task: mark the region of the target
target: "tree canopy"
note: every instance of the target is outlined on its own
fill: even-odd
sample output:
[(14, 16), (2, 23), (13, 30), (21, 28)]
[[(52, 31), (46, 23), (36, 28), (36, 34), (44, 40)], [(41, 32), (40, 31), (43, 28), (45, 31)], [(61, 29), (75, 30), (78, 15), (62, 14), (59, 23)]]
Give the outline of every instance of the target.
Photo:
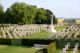
[(3, 7), (0, 3), (0, 23), (2, 23), (3, 19), (3, 13), (4, 15)]
[(47, 18), (46, 13), (46, 12), (43, 8), (39, 8), (38, 10), (37, 8), (37, 13), (35, 19), (35, 23), (38, 24), (42, 24), (46, 23)]
[[(37, 8), (36, 6), (26, 4), (26, 3), (15, 2), (14, 4), (13, 4), (8, 8), (7, 9), (5, 13), (4, 14), (3, 8), (0, 4), (0, 21), (1, 23), (3, 20), (3, 23), (7, 23), (16, 24), (50, 24), (51, 22), (51, 16), (53, 13), (48, 9), (41, 8)], [(57, 24), (57, 20), (55, 16), (54, 17), (55, 22), (54, 20), (55, 23), (53, 24)], [(1, 15), (3, 15), (4, 16), (2, 21), (1, 21), (2, 17)]]
[(12, 5), (11, 7), (7, 9), (6, 14), (7, 14), (5, 18), (10, 20), (6, 21), (10, 23), (25, 24), (31, 24), (32, 23), (34, 18), (35, 18), (36, 11), (36, 7), (35, 6), (31, 6), (24, 3), (19, 3), (17, 2), (13, 4)]

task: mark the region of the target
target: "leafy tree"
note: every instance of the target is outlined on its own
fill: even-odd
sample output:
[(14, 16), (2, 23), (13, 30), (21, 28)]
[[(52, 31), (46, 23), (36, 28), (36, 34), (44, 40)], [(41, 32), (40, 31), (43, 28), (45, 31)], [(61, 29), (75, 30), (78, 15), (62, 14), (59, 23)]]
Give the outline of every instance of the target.
[(3, 23), (3, 16), (4, 14), (3, 7), (0, 3), (0, 23)]
[(51, 17), (52, 19), (51, 15), (54, 14), (48, 9), (46, 9), (47, 14), (46, 12), (47, 19), (46, 23), (49, 24), (51, 23)]
[(29, 24), (34, 23), (36, 22), (34, 22), (35, 20), (34, 19), (36, 15), (37, 9), (37, 7), (35, 6), (29, 6), (28, 12), (29, 11), (27, 14), (28, 15), (27, 18), (28, 16), (27, 20)]
[[(30, 5), (23, 3), (16, 2), (13, 4), (12, 5), (10, 8), (8, 8), (4, 15), (4, 18), (1, 20), (4, 20), (4, 23), (19, 24), (50, 24), (51, 22), (51, 16), (53, 13), (48, 9), (46, 10), (42, 8), (37, 8), (36, 6)], [(53, 23), (54, 21), (54, 24), (57, 24), (57, 20), (55, 16), (54, 17), (53, 21), (54, 19)], [(1, 12), (3, 10), (2, 8)], [(1, 21), (0, 20), (0, 22), (1, 22)]]
[(37, 11), (37, 13), (35, 19), (35, 23), (38, 24), (45, 24), (47, 19), (46, 12), (43, 8), (39, 8)]
[(17, 3), (16, 1), (16, 3), (12, 5), (10, 9), (11, 11), (11, 16), (13, 17), (12, 21), (13, 19), (13, 23), (22, 24), (22, 23), (26, 23), (27, 15), (26, 14), (28, 13), (27, 8), (28, 10), (28, 6), (24, 3)]
[(7, 9), (6, 14), (6, 19), (10, 19), (7, 21), (13, 23), (18, 24), (28, 24), (32, 23), (36, 13), (36, 7), (23, 3), (15, 2), (17, 3), (12, 4), (12, 6), (11, 7)]
[(51, 19), (53, 14), (53, 24), (57, 24), (57, 19), (53, 13), (54, 12), (52, 12), (48, 9), (46, 9), (47, 15), (46, 13), (47, 19), (47, 24), (51, 24)]
[(57, 24), (58, 21), (56, 17), (54, 15), (53, 20), (53, 24)]
[(4, 23), (12, 23), (13, 20), (12, 19), (11, 15), (10, 8), (7, 8), (7, 10), (4, 15)]

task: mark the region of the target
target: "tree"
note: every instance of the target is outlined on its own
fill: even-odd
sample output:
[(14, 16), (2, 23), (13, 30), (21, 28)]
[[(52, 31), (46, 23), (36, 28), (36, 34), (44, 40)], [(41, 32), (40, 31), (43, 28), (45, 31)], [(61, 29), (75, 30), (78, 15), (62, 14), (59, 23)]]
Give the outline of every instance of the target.
[(28, 12), (29, 11), (27, 14), (28, 15), (27, 18), (28, 16), (27, 20), (29, 24), (34, 23), (35, 23), (35, 20), (34, 19), (36, 15), (37, 9), (37, 7), (35, 6), (29, 6)]
[(9, 19), (7, 22), (15, 24), (29, 24), (33, 23), (34, 18), (36, 13), (36, 8), (37, 7), (33, 6), (23, 3), (15, 2), (17, 3), (12, 4), (12, 6), (11, 7), (7, 9), (6, 14), (6, 19)]
[(47, 19), (46, 23), (49, 24), (51, 24), (51, 17), (52, 19), (51, 15), (54, 14), (48, 9), (46, 9), (46, 13)]
[(0, 3), (0, 23), (3, 23), (3, 16), (4, 14), (3, 7)]
[(38, 8), (40, 9), (37, 9), (37, 11), (35, 19), (35, 23), (38, 24), (45, 24), (47, 19), (46, 15), (46, 11), (42, 8)]
[(58, 21), (56, 17), (54, 15), (53, 20), (53, 24), (57, 24)]
[(47, 19), (47, 24), (51, 24), (51, 19), (53, 14), (53, 24), (57, 24), (57, 19), (53, 13), (54, 12), (52, 12), (48, 9), (46, 9), (47, 15), (46, 13)]
[(10, 9), (11, 8), (7, 8), (7, 10), (4, 14), (4, 23), (12, 23), (13, 20), (12, 19)]
[[(16, 3), (12, 4), (10, 8), (7, 8), (7, 10), (4, 15), (4, 19), (3, 19), (5, 23), (18, 24), (50, 24), (51, 22), (51, 15), (53, 14), (48, 8), (47, 10), (43, 8), (37, 8), (36, 6), (25, 4), (27, 3), (23, 3), (15, 2)], [(57, 19), (55, 17), (54, 19), (54, 23), (57, 23)]]

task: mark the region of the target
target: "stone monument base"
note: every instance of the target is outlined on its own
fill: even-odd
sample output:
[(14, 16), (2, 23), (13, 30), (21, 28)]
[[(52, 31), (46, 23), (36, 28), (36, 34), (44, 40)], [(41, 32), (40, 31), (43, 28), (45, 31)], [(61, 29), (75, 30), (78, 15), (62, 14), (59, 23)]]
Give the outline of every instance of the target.
[(56, 31), (53, 26), (54, 25), (51, 25), (51, 29), (50, 32), (56, 32)]

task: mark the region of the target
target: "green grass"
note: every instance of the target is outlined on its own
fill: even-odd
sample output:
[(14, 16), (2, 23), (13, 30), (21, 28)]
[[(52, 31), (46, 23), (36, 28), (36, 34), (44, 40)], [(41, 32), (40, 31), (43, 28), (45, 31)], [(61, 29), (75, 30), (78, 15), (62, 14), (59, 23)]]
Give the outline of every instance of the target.
[(58, 31), (61, 31), (67, 27), (69, 26), (58, 26), (54, 28)]
[[(68, 51), (65, 53), (72, 53), (72, 51)], [(76, 52), (76, 53), (80, 53), (80, 52)]]
[(30, 36), (25, 37), (28, 39), (46, 39), (52, 34), (48, 32), (39, 32), (34, 34)]
[(0, 53), (34, 53), (34, 48), (28, 47), (16, 46), (10, 46), (4, 45), (0, 45)]

